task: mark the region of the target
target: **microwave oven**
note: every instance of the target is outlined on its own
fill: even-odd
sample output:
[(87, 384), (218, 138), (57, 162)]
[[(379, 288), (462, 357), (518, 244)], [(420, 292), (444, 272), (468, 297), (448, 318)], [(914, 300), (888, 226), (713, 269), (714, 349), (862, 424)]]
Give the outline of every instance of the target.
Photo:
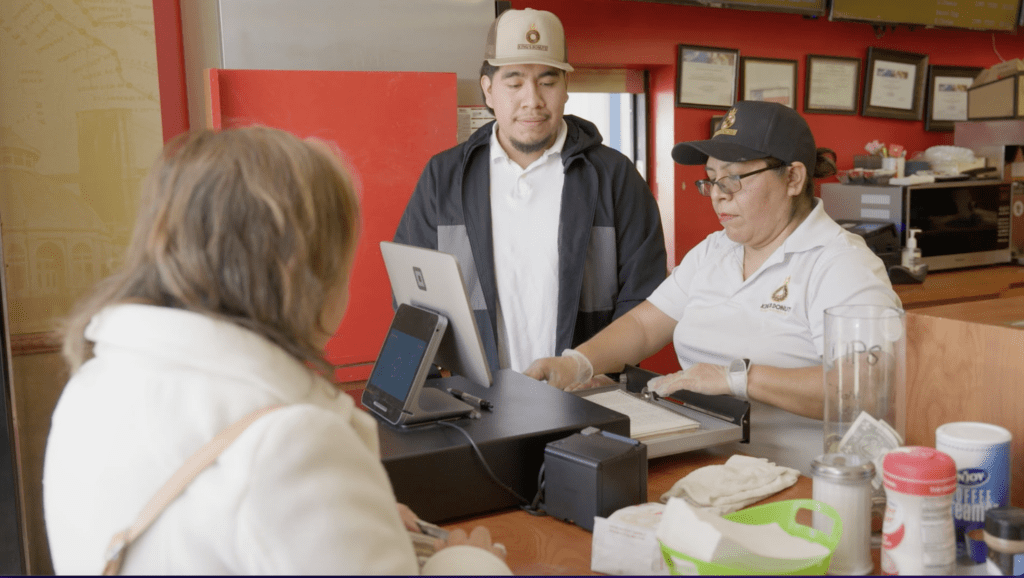
[(896, 225), (903, 247), (906, 243), (908, 228), (922, 231), (916, 235), (923, 262), (932, 270), (948, 269), (1011, 262), (1011, 189), (1023, 185), (999, 180), (963, 180), (901, 186), (872, 186), (829, 183), (821, 185), (821, 195), (825, 211), (835, 220), (858, 220), (872, 222), (890, 222)]

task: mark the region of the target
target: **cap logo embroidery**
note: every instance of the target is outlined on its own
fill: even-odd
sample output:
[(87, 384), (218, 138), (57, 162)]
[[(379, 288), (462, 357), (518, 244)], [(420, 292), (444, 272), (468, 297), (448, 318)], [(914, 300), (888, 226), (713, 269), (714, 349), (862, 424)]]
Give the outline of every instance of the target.
[(531, 29), (526, 34), (526, 39), (528, 43), (521, 43), (517, 45), (517, 49), (522, 50), (529, 50), (548, 51), (549, 49), (548, 45), (544, 44), (538, 44), (540, 41), (540, 33), (535, 29), (534, 25), (531, 25)]
[(531, 24), (531, 28), (526, 34), (526, 39), (528, 43), (532, 44), (536, 44), (540, 39), (540, 34)]
[(715, 133), (712, 138), (716, 137), (721, 134), (728, 136), (736, 135), (737, 131), (731, 128), (736, 120), (736, 109), (732, 107), (720, 123), (718, 129)]

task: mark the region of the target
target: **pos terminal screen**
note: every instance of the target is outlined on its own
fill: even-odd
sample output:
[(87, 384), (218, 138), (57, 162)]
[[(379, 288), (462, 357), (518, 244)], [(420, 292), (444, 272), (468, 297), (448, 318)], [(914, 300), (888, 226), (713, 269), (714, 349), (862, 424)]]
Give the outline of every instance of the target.
[(405, 400), (413, 383), (427, 346), (427, 342), (391, 327), (387, 336), (378, 360), (369, 379), (369, 382), (399, 400)]

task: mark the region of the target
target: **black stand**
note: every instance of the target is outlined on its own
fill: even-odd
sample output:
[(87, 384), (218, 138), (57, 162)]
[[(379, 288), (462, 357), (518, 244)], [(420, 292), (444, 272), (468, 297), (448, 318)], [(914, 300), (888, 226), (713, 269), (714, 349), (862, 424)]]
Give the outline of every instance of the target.
[(918, 284), (923, 283), (927, 275), (928, 268), (926, 264), (922, 264), (915, 271), (901, 265), (893, 265), (888, 268), (888, 274), (892, 284)]
[(472, 406), (452, 396), (441, 389), (429, 386), (430, 382), (439, 381), (432, 379), (418, 389), (417, 397), (410, 406), (411, 411), (407, 412), (400, 424), (403, 427), (420, 425), (441, 420), (470, 416), (475, 410)]

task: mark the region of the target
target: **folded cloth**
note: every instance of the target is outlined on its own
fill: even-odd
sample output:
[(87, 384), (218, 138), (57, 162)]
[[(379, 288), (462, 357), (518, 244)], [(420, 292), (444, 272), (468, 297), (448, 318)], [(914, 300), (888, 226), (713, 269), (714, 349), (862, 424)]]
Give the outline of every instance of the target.
[(660, 501), (666, 504), (671, 497), (682, 498), (695, 507), (721, 516), (736, 511), (795, 484), (800, 474), (798, 470), (774, 464), (766, 459), (739, 455), (733, 455), (722, 465), (706, 466), (695, 470), (675, 483), (672, 488), (661, 496)]

